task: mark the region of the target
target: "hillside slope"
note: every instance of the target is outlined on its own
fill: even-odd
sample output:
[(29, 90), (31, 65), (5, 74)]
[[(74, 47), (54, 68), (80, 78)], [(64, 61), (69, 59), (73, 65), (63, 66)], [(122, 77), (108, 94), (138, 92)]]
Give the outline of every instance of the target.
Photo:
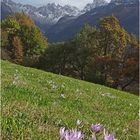
[[(2, 79), (2, 139), (5, 140), (21, 139), (28, 140), (26, 139), (39, 140), (55, 140), (59, 139), (59, 131), (60, 127), (75, 128), (82, 130), (85, 134), (87, 136), (91, 134), (90, 127), (91, 123), (100, 123), (104, 125), (109, 131), (114, 132), (119, 140), (138, 140), (138, 97), (125, 92), (120, 91), (112, 89), (102, 86), (66, 77), (45, 72), (38, 70), (17, 65), (4, 61), (2, 61), (2, 71), (1, 73)], [(77, 120), (83, 121), (79, 124), (80, 125), (76, 124)]]

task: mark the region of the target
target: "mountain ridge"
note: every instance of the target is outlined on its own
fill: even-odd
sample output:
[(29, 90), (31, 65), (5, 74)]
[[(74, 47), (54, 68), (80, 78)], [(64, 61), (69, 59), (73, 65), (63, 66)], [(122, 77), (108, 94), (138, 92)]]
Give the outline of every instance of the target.
[(119, 19), (121, 24), (127, 31), (131, 33), (131, 32), (138, 36), (138, 26), (139, 28), (138, 21), (139, 17), (138, 13), (139, 5), (139, 0), (111, 0), (110, 4), (109, 2), (107, 4), (105, 0), (95, 0), (91, 3), (87, 4), (83, 10), (79, 10), (77, 7), (73, 7), (68, 5), (62, 6), (58, 4), (57, 5), (54, 3), (50, 3), (44, 6), (38, 7), (38, 8), (28, 4), (24, 5), (19, 3), (16, 3), (11, 0), (2, 0), (1, 7), (2, 14), (1, 19), (3, 19), (9, 15), (13, 14), (16, 12), (24, 12), (30, 16), (31, 16), (35, 23), (41, 30), (44, 35), (46, 35), (50, 43), (51, 42), (64, 41), (73, 38), (75, 34), (79, 32), (83, 26), (87, 23), (93, 26), (98, 26), (98, 25), (100, 18), (104, 17), (105, 16), (109, 16), (113, 14)]
[[(32, 17), (35, 22), (40, 28), (44, 33), (44, 29), (48, 29), (51, 26), (55, 24), (62, 18), (66, 16), (70, 16), (77, 17), (92, 9), (93, 8), (103, 5), (103, 4), (100, 3), (104, 2), (105, 4), (105, 0), (98, 0), (98, 3), (97, 0), (93, 0), (93, 2), (89, 4), (86, 4), (89, 6), (90, 4), (90, 8), (87, 8), (85, 5), (85, 9), (81, 10), (74, 6), (66, 5), (62, 6), (58, 4), (52, 3), (48, 3), (48, 4), (43, 6), (37, 7), (27, 4), (25, 4), (17, 3), (11, 0), (2, 0), (2, 4), (1, 2), (2, 8), (2, 19), (3, 19), (8, 15), (13, 14), (17, 12), (22, 12), (22, 11), (26, 13), (27, 14)], [(10, 10), (12, 12), (9, 12), (9, 8)], [(6, 12), (7, 9), (7, 14)]]
[[(14, 2), (11, 0), (2, 0), (1, 4), (2, 6), (2, 19), (3, 19), (9, 15), (13, 14), (17, 12), (24, 12), (30, 16), (32, 17), (35, 22), (42, 30), (43, 31), (47, 26), (47, 28), (56, 23), (58, 20), (67, 15), (72, 16), (78, 16), (80, 14), (80, 10), (76, 7), (67, 5), (63, 6), (62, 6), (58, 4), (57, 5), (54, 3), (50, 3), (44, 6), (38, 7), (38, 8), (34, 6), (28, 4), (24, 5), (19, 3)], [(10, 8), (11, 14), (9, 11)], [(6, 12), (7, 9), (7, 13)]]
[[(58, 24), (57, 23), (49, 29), (46, 33), (47, 37), (48, 37), (50, 42), (54, 42), (68, 40), (73, 38), (82, 28), (85, 24), (90, 24), (90, 25), (98, 27), (98, 26), (100, 19), (106, 16), (109, 16), (114, 15), (119, 19), (121, 26), (125, 28), (129, 33), (131, 33), (135, 34), (138, 38), (139, 34), (139, 23), (138, 25), (139, 17), (139, 3), (135, 3), (135, 2), (133, 3), (124, 3), (117, 5), (115, 4), (117, 3), (111, 3), (106, 6), (98, 7), (90, 11), (85, 13), (86, 14), (81, 15), (77, 18), (75, 20), (71, 20), (71, 21), (70, 25), (69, 23), (61, 24), (62, 25)], [(61, 26), (61, 29), (59, 29), (60, 27)], [(55, 32), (56, 31), (58, 32)]]

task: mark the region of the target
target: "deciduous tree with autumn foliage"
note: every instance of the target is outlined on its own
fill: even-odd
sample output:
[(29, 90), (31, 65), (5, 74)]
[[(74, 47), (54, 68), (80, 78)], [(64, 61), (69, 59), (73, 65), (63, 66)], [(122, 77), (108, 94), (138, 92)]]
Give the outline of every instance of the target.
[[(27, 65), (31, 64), (31, 61), (36, 58), (37, 60), (40, 55), (47, 47), (47, 40), (42, 34), (38, 27), (34, 24), (33, 20), (27, 15), (23, 13), (16, 13), (15, 15), (7, 17), (6, 19), (2, 21), (2, 49), (7, 51), (7, 52), (12, 58), (11, 60), (21, 63), (25, 64), (23, 65)], [(14, 59), (13, 57), (14, 55)], [(20, 61), (19, 59), (20, 57)]]

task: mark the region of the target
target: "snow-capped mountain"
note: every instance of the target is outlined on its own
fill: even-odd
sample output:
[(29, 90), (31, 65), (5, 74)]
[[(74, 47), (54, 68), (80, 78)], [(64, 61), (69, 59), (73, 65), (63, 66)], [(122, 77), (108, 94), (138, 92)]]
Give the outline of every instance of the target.
[(11, 0), (2, 0), (1, 5), (5, 4), (5, 5), (11, 9), (13, 13), (14, 12), (15, 13), (16, 12), (20, 12), (24, 11), (25, 12), (28, 14), (36, 10), (36, 7), (29, 5), (23, 5), (19, 3), (16, 3)]
[[(6, 15), (6, 10), (9, 11), (10, 9), (11, 13), (12, 14), (13, 14), (17, 12), (22, 12), (22, 11), (27, 14), (30, 15), (35, 22), (42, 30), (47, 29), (51, 26), (55, 24), (62, 18), (67, 16), (68, 17), (76, 17), (80, 16), (80, 15), (85, 13), (90, 10), (100, 6), (106, 5), (108, 3), (104, 0), (93, 0), (93, 3), (89, 4), (87, 4), (83, 10), (79, 10), (77, 7), (68, 5), (62, 6), (58, 4), (52, 3), (48, 3), (48, 4), (37, 8), (37, 7), (30, 5), (26, 5), (14, 2), (11, 0), (1, 0), (2, 10), (2, 19)], [(5, 13), (5, 15), (3, 15), (3, 13)], [(5, 8), (6, 6), (6, 9)], [(9, 15), (9, 12), (8, 13)]]
[(41, 7), (35, 7), (31, 5), (25, 5), (18, 3), (14, 2), (11, 0), (1, 0), (1, 19), (3, 19), (7, 16), (15, 13), (16, 12), (23, 12), (31, 16), (35, 23), (48, 38), (50, 42), (53, 41), (64, 41), (64, 40), (72, 38), (76, 33), (80, 31), (83, 26), (87, 23), (93, 25), (98, 25), (99, 19), (105, 16), (114, 15), (118, 17), (121, 23), (127, 30), (128, 31), (138, 35), (138, 26), (136, 21), (138, 20), (138, 14), (139, 0), (112, 0), (109, 4), (104, 0), (95, 0), (91, 3), (87, 4), (83, 10), (80, 10), (76, 7), (71, 6), (67, 5), (63, 6), (54, 3), (50, 3)]
[(35, 12), (36, 16), (40, 16), (45, 18), (46, 20), (47, 21), (48, 21), (53, 24), (54, 22), (55, 24), (58, 20), (67, 15), (72, 16), (78, 16), (80, 14), (80, 10), (76, 7), (70, 6), (68, 5), (62, 6), (58, 4), (57, 6), (55, 3), (50, 3), (45, 6), (39, 7)]
[[(11, 0), (2, 0), (1, 4), (6, 6), (1, 6), (4, 7), (8, 7), (12, 12), (10, 13), (22, 12), (22, 11), (27, 14), (30, 15), (37, 24), (42, 24), (42, 25), (44, 24), (48, 26), (51, 25), (52, 25), (59, 21), (58, 20), (67, 15), (70, 16), (76, 16), (76, 17), (80, 15), (80, 10), (76, 7), (68, 5), (62, 6), (58, 4), (57, 5), (54, 3), (50, 3), (44, 6), (38, 8), (31, 5), (25, 5), (18, 3), (16, 3)], [(2, 9), (2, 11), (4, 10), (6, 9)]]
[(79, 10), (77, 7), (68, 5), (62, 6), (58, 4), (52, 3), (48, 3), (48, 4), (38, 8), (31, 5), (25, 5), (18, 3), (14, 2), (11, 0), (0, 0), (2, 1), (2, 5), (8, 6), (10, 10), (11, 8), (12, 13), (21, 12), (23, 11), (24, 12), (32, 17), (35, 22), (39, 23), (43, 23), (47, 25), (51, 25), (57, 23), (59, 20), (60, 19), (65, 16), (74, 16), (76, 17), (84, 13), (85, 13), (90, 10), (100, 6), (106, 5), (108, 3), (104, 0), (93, 0), (93, 2), (86, 5), (84, 9), (83, 10)]
[(105, 0), (93, 0), (93, 2), (92, 3), (88, 3), (84, 8), (82, 11), (84, 13), (85, 13), (93, 9), (98, 7), (107, 5), (109, 3)]

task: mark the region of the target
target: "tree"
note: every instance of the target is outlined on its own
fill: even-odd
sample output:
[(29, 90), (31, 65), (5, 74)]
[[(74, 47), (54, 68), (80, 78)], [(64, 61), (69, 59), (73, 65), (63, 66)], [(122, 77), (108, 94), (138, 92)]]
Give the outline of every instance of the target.
[(139, 44), (135, 36), (136, 35), (131, 34), (130, 37), (130, 41), (128, 43), (128, 47), (125, 53), (124, 65), (123, 65), (124, 67), (123, 68), (122, 81), (119, 82), (121, 82), (121, 86), (122, 90), (123, 90), (133, 83), (135, 84), (133, 85), (137, 85), (137, 91), (138, 91), (139, 75)]
[(7, 46), (8, 46), (9, 42), (8, 37), (8, 33), (5, 31), (1, 30), (1, 59), (6, 60), (7, 60), (11, 61), (10, 54), (10, 53)]
[(54, 44), (50, 44), (49, 46), (40, 58), (40, 67), (45, 70), (50, 71), (55, 73), (65, 75), (70, 73), (67, 73), (67, 71), (69, 63), (69, 58), (72, 50), (68, 47), (71, 47), (66, 44), (68, 43), (52, 43)]
[(9, 16), (4, 20), (3, 20), (1, 25), (2, 29), (3, 30), (10, 34), (14, 34), (18, 33), (19, 29), (20, 31), (20, 26), (15, 17), (11, 16)]
[(12, 50), (14, 55), (12, 56), (16, 63), (22, 63), (23, 61), (23, 48), (22, 43), (19, 37), (17, 36), (16, 35), (13, 39), (13, 40), (12, 44), (13, 48)]
[(4, 45), (10, 44), (7, 46), (11, 46), (12, 42), (14, 36), (17, 35), (20, 29), (20, 25), (19, 24), (14, 17), (10, 16), (8, 17), (4, 20), (2, 21), (1, 28), (2, 32), (1, 30), (2, 34), (2, 42), (5, 42), (5, 40), (7, 44)]
[[(38, 27), (35, 25), (33, 21), (30, 17), (23, 13), (16, 13), (15, 15), (7, 17), (6, 19), (2, 21), (2, 43), (4, 50), (8, 50), (11, 54), (12, 53), (14, 54), (10, 56), (15, 56), (16, 53), (16, 57), (12, 57), (12, 59), (13, 59), (24, 57), (22, 58), (24, 65), (32, 65), (36, 62), (34, 61), (38, 61), (39, 57), (44, 51), (47, 47), (47, 40), (42, 34)], [(21, 51), (19, 52), (17, 54), (17, 51)], [(22, 51), (23, 53), (20, 52)], [(22, 49), (21, 47), (22, 45)], [(15, 61), (17, 61), (16, 59)], [(17, 56), (18, 55), (20, 56)]]
[(27, 25), (29, 27), (36, 27), (35, 23), (34, 22), (31, 17), (26, 14), (23, 12), (21, 13), (15, 13), (15, 15), (14, 16), (17, 21), (20, 25)]
[(5, 31), (1, 30), (1, 45), (2, 47), (7, 46), (9, 42), (8, 39), (8, 33)]
[(88, 25), (84, 25), (86, 26), (83, 28), (79, 34), (77, 34), (77, 35), (72, 42), (73, 47), (74, 49), (72, 57), (71, 66), (72, 64), (73, 68), (77, 73), (80, 78), (80, 79), (84, 80), (88, 78), (87, 77), (88, 67), (91, 60), (99, 51), (98, 46), (99, 46), (98, 37), (98, 31), (96, 30), (97, 29)]
[(86, 80), (88, 76), (87, 76), (89, 65), (91, 59), (95, 54), (98, 50), (97, 47), (99, 44), (98, 40), (97, 39), (98, 31), (94, 28), (88, 25), (85, 25), (85, 26), (81, 31), (80, 33), (76, 35), (74, 39), (65, 43), (63, 43), (51, 44), (40, 59), (41, 66), (42, 68), (52, 72), (70, 76)]
[(108, 83), (110, 84), (113, 82), (114, 70), (117, 70), (118, 72), (115, 74), (119, 74), (119, 72), (120, 66), (121, 68), (120, 62), (121, 62), (123, 58), (123, 54), (127, 45), (128, 39), (129, 41), (129, 36), (127, 32), (120, 26), (118, 19), (114, 16), (104, 17), (100, 22), (100, 37), (101, 55), (102, 61), (104, 61), (104, 64), (103, 62), (101, 68), (103, 80), (107, 85)]
[[(14, 17), (10, 16), (8, 18), (3, 21), (2, 22), (1, 36), (2, 36), (1, 40), (2, 44), (2, 48), (3, 52), (2, 50), (3, 55), (2, 55), (4, 58), (5, 59), (11, 60), (17, 63), (17, 62), (21, 63), (23, 59), (23, 52), (22, 48), (23, 48), (22, 44), (20, 40), (20, 38), (18, 38), (18, 33), (20, 29), (20, 25), (19, 24)], [(11, 59), (8, 58), (10, 57)]]
[(19, 33), (21, 39), (25, 47), (24, 46), (25, 55), (28, 56), (38, 55), (44, 51), (47, 47), (47, 39), (41, 34), (40, 30), (36, 27), (30, 27), (26, 25), (21, 25), (21, 29)]

